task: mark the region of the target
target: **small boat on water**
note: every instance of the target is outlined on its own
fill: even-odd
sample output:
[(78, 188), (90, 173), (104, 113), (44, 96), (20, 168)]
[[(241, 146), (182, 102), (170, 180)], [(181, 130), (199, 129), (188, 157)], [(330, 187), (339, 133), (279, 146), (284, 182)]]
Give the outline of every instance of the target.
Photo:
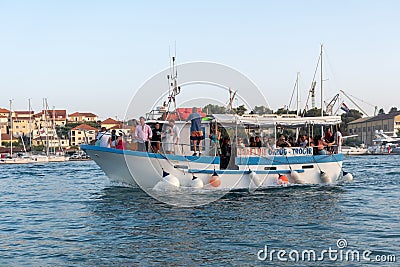
[(375, 139), (371, 141), (375, 144), (369, 147), (368, 148), (368, 152), (369, 154), (378, 155), (399, 154), (400, 151), (399, 146), (400, 139), (396, 137), (392, 137), (385, 134), (381, 129), (380, 131), (376, 130), (375, 133)]
[(342, 146), (342, 152), (343, 154), (348, 156), (353, 155), (367, 155), (368, 153), (368, 148), (359, 146), (361, 147), (346, 146)]

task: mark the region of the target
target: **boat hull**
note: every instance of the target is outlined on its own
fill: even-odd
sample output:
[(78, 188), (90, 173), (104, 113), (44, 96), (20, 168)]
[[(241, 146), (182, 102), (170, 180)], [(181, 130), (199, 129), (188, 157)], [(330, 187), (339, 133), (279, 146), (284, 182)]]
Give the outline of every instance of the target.
[[(240, 189), (256, 189), (288, 184), (278, 177), (282, 175), (287, 177), (289, 184), (321, 184), (328, 183), (321, 176), (321, 171), (327, 174), (329, 178), (329, 183), (335, 183), (339, 178), (341, 174), (343, 154), (294, 157), (277, 156), (270, 159), (250, 158), (243, 162), (244, 159), (236, 160), (236, 170), (219, 170), (219, 157), (201, 157), (165, 155), (134, 151), (128, 151), (85, 145), (80, 146), (100, 167), (112, 182), (122, 183), (135, 187), (139, 187), (145, 190), (153, 188), (163, 179), (165, 172), (178, 179), (180, 187), (189, 187), (193, 186), (192, 178), (201, 179), (205, 189), (233, 190)], [(218, 175), (219, 183), (210, 183), (214, 173)], [(298, 173), (293, 175), (292, 171)]]

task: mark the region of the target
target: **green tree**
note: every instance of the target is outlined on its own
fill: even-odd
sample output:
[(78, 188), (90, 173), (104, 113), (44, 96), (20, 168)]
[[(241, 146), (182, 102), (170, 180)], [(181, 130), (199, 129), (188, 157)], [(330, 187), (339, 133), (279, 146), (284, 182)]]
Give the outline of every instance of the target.
[(255, 106), (252, 112), (254, 114), (262, 115), (265, 114), (273, 114), (273, 110), (270, 109), (270, 108), (263, 106)]
[[(22, 144), (19, 139), (17, 140), (12, 142), (14, 148), (15, 147), (22, 147)], [(11, 147), (11, 142), (2, 142), (2, 145), (6, 147)]]
[(360, 118), (362, 118), (363, 114), (359, 111), (354, 109), (350, 109), (350, 111), (341, 115), (341, 121), (342, 119), (341, 128), (342, 132), (347, 134), (348, 132), (348, 124), (351, 122)]
[(39, 145), (37, 146), (32, 146), (33, 151), (35, 151), (39, 152), (44, 151), (44, 145)]
[(385, 114), (384, 110), (383, 108), (379, 109), (378, 114), (378, 115), (383, 114)]
[[(304, 115), (304, 117), (317, 117), (321, 116), (321, 109), (313, 108), (315, 109), (311, 109), (307, 111), (306, 112)], [(328, 116), (328, 114), (324, 112), (324, 116)]]
[(204, 106), (202, 110), (205, 112), (207, 112), (209, 114), (222, 114), (226, 113), (226, 107), (217, 105), (209, 104), (205, 106)]
[(389, 112), (389, 114), (392, 113), (394, 113), (398, 111), (397, 107), (392, 107)]
[(246, 114), (244, 113), (248, 110), (247, 109), (244, 105), (241, 105), (236, 108), (233, 108), (234, 113), (235, 113), (241, 116), (241, 115)]
[(95, 128), (100, 128), (101, 122), (102, 121), (98, 121), (94, 122), (89, 121), (87, 122), (68, 122), (63, 126), (56, 126), (56, 132), (58, 137), (61, 138), (69, 138), (71, 129), (72, 129), (82, 124), (83, 123)]
[(296, 114), (296, 111), (291, 111), (289, 110), (288, 112), (287, 108), (283, 107), (281, 108), (280, 108), (274, 113), (278, 115), (285, 114)]

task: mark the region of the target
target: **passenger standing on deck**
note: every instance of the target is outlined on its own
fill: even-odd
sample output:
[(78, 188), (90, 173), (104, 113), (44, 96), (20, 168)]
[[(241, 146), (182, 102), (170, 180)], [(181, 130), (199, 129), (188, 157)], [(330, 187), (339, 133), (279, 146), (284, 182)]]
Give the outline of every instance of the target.
[(332, 132), (330, 128), (327, 128), (325, 134), (324, 141), (330, 145), (330, 146), (331, 147), (327, 148), (328, 152), (333, 152), (333, 146), (335, 143), (335, 139)]
[(338, 153), (342, 153), (342, 139), (343, 141), (342, 135), (340, 129), (340, 127), (338, 127), (336, 132), (334, 136), (334, 140), (336, 145), (335, 149), (335, 153), (338, 154)]
[(101, 131), (98, 134), (96, 138), (100, 147), (105, 147), (110, 148), (111, 144), (111, 134), (107, 131), (106, 127), (101, 127)]
[(140, 122), (138, 126), (137, 126), (135, 130), (134, 137), (138, 142), (138, 151), (144, 151), (148, 152), (149, 150), (149, 141), (151, 140), (152, 136), (152, 131), (149, 125), (145, 124), (145, 119), (144, 117), (140, 117)]
[(161, 133), (160, 124), (156, 122), (155, 127), (152, 131), (151, 147), (153, 152), (155, 153), (159, 153), (160, 152), (161, 140)]
[(178, 148), (180, 136), (180, 130), (178, 126), (176, 124), (175, 126), (175, 121), (174, 119), (170, 119), (169, 122), (169, 126), (171, 127), (173, 135), (173, 141), (172, 139), (174, 151), (176, 154), (179, 150), (179, 146)]
[(116, 134), (116, 130), (114, 128), (111, 132), (111, 148), (115, 148), (116, 146), (116, 142), (117, 138), (118, 138)]
[(124, 135), (122, 131), (120, 130), (116, 140), (115, 143), (116, 144), (115, 147), (116, 149), (120, 149), (124, 150), (126, 149), (126, 145), (124, 139)]
[(165, 130), (162, 134), (162, 136), (164, 139), (163, 145), (163, 149), (164, 153), (169, 154), (173, 154), (174, 150), (174, 145), (173, 141), (174, 137), (174, 133), (172, 129), (169, 125), (167, 125)]
[(194, 151), (193, 156), (197, 156), (197, 147), (199, 151), (199, 156), (201, 156), (202, 148), (202, 140), (204, 139), (203, 134), (201, 127), (201, 115), (197, 112), (197, 108), (193, 106), (192, 110), (192, 114), (190, 114), (186, 121), (191, 121), (191, 125), (190, 129), (191, 135), (190, 133), (190, 138), (193, 142)]

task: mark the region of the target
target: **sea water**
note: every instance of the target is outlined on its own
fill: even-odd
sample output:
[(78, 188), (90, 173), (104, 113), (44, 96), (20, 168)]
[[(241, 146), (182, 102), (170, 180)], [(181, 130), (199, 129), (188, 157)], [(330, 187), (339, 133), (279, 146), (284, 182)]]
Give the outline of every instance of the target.
[[(0, 266), (216, 266), (358, 266), (362, 265), (379, 266), (400, 266), (400, 178), (399, 155), (371, 156), (349, 157), (344, 160), (344, 169), (354, 175), (354, 182), (335, 186), (311, 186), (278, 188), (255, 192), (232, 192), (218, 200), (203, 206), (192, 208), (177, 208), (158, 202), (138, 189), (112, 185), (94, 162), (74, 162), (20, 165), (0, 165)], [(344, 257), (349, 250), (360, 252), (360, 261)], [(372, 262), (361, 258), (364, 251), (371, 252), (368, 257)], [(386, 259), (386, 263), (376, 263), (377, 256)], [(317, 254), (315, 259), (307, 257), (311, 250)], [(278, 257), (279, 249), (287, 254)], [(329, 249), (338, 251), (328, 255)]]

